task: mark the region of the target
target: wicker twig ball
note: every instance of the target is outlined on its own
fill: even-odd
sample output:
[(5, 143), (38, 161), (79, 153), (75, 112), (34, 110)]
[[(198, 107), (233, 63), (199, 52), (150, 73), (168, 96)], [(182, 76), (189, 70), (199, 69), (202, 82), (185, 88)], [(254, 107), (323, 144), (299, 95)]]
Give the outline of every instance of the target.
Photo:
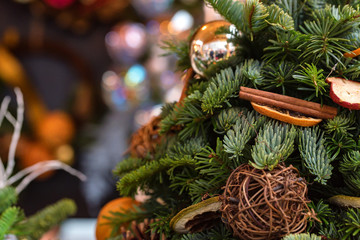
[(247, 164), (243, 164), (233, 171), (229, 177), (222, 198), (222, 206), (221, 208), (223, 221), (231, 227), (235, 236), (241, 239), (279, 239), (284, 236), (291, 233), (299, 233), (304, 231), (306, 227), (308, 218), (314, 215), (307, 205), (307, 185), (304, 180), (300, 177), (297, 169), (292, 166), (287, 167), (280, 165), (271, 171), (257, 169)]

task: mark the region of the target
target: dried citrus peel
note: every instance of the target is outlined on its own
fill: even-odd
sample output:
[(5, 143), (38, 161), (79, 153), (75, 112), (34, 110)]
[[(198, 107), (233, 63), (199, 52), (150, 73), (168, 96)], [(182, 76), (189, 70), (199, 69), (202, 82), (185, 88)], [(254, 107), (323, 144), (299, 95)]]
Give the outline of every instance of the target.
[(332, 203), (342, 207), (347, 207), (360, 208), (360, 197), (356, 197), (343, 195), (336, 195), (328, 199), (330, 203)]
[(309, 117), (301, 116), (292, 116), (287, 112), (284, 113), (273, 108), (269, 106), (262, 105), (252, 102), (251, 103), (251, 104), (256, 111), (266, 116), (288, 123), (299, 126), (307, 127), (316, 125), (322, 121), (322, 119), (313, 118)]
[(357, 49), (350, 52), (344, 53), (343, 56), (347, 58), (352, 58), (356, 57), (360, 55), (360, 48)]
[(191, 231), (188, 227), (187, 229), (187, 223), (189, 222), (198, 216), (205, 213), (210, 212), (215, 212), (219, 211), (221, 206), (221, 202), (219, 201), (219, 197), (213, 197), (198, 203), (190, 206), (182, 210), (176, 215), (172, 218), (170, 222), (170, 226), (175, 232), (182, 233), (187, 233)]

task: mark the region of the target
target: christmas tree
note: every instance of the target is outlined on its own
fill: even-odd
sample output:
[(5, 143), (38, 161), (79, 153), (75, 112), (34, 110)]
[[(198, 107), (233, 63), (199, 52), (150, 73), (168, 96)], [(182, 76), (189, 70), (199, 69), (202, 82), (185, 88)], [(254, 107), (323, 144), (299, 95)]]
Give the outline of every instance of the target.
[(117, 186), (121, 196), (134, 197), (140, 190), (146, 193), (148, 200), (121, 211), (112, 211), (106, 217), (113, 239), (287, 239), (360, 239), (360, 195), (360, 137), (360, 85), (359, 81), (360, 65), (357, 49), (360, 45), (360, 1), (324, 0), (276, 0), (270, 1), (248, 0), (244, 2), (228, 0), (206, 0), (226, 21), (209, 22), (200, 27), (191, 37), (189, 42), (167, 43), (165, 47), (179, 56), (178, 70), (187, 70), (184, 80), (185, 85), (181, 99), (175, 103), (165, 105), (160, 115), (132, 135), (129, 156), (120, 162), (114, 172), (119, 178)]

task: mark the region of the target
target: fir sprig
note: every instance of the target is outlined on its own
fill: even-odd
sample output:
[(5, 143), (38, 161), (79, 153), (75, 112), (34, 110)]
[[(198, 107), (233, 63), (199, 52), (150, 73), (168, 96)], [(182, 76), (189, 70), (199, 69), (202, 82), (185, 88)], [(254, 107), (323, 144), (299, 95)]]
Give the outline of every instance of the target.
[(351, 239), (359, 239), (360, 235), (360, 210), (351, 208), (346, 212), (346, 218), (345, 216), (342, 220), (341, 227), (339, 231), (343, 233), (342, 240)]
[(4, 210), (0, 216), (0, 239), (5, 239), (5, 235), (10, 233), (10, 231), (14, 224), (20, 220), (22, 215), (21, 213), (22, 211), (17, 207), (10, 207), (5, 210), (5, 212)]
[(238, 66), (235, 71), (235, 72), (230, 68), (223, 70), (213, 78), (211, 79), (208, 87), (204, 93), (202, 99), (201, 107), (203, 111), (208, 113), (213, 114), (215, 109), (222, 107), (224, 103), (229, 104), (230, 97), (231, 98), (237, 97), (237, 92), (238, 94), (241, 84), (241, 70)]
[(271, 62), (294, 61), (296, 62), (300, 55), (302, 51), (298, 48), (303, 42), (305, 36), (300, 33), (296, 31), (290, 31), (286, 32), (276, 32), (276, 39), (268, 39), (270, 45), (264, 48), (265, 53), (262, 58), (267, 62)]
[(283, 95), (286, 91), (286, 88), (292, 84), (296, 83), (296, 81), (293, 77), (294, 72), (296, 71), (297, 67), (294, 63), (290, 62), (286, 62), (285, 61), (281, 62), (276, 62), (273, 64), (270, 63), (264, 66), (261, 72), (263, 78), (260, 82), (258, 81), (259, 86), (264, 89), (275, 89), (280, 88)]
[(126, 174), (138, 168), (144, 164), (143, 160), (138, 158), (128, 157), (119, 162), (116, 166), (113, 171), (113, 174), (119, 177), (123, 177)]
[(75, 215), (77, 208), (74, 201), (69, 199), (62, 199), (55, 203), (46, 207), (35, 214), (29, 217), (26, 221), (21, 224), (17, 225), (15, 229), (21, 229), (22, 231), (29, 232), (29, 238), (35, 240), (40, 239), (43, 234), (48, 231), (57, 224), (58, 224), (70, 216)]
[(318, 69), (314, 64), (310, 64), (306, 63), (305, 66), (301, 66), (302, 70), (297, 70), (293, 76), (294, 80), (295, 79), (299, 82), (309, 87), (300, 87), (297, 89), (302, 90), (306, 90), (315, 92), (315, 93), (309, 96), (307, 100), (311, 100), (312, 98), (321, 96), (326, 94), (327, 92), (327, 88), (328, 84), (325, 81), (325, 77), (323, 73), (323, 69)]
[(294, 150), (294, 141), (297, 135), (297, 131), (294, 126), (290, 126), (289, 124), (285, 124), (278, 121), (269, 121), (261, 128), (257, 137), (256, 142), (251, 151), (251, 153), (253, 160), (249, 163), (256, 168), (261, 169), (265, 168), (271, 170), (281, 161), (282, 162), (286, 160)]
[(17, 202), (18, 197), (14, 188), (10, 186), (6, 186), (8, 187), (1, 188), (0, 191), (0, 214), (5, 210), (13, 205)]
[(255, 136), (258, 130), (265, 120), (265, 117), (261, 116), (254, 111), (251, 111), (246, 114), (239, 116), (235, 124), (232, 129), (230, 129), (224, 137), (223, 144), (224, 142), (224, 151), (229, 154), (229, 158), (233, 160), (234, 162), (233, 168), (235, 168), (241, 164), (239, 160), (242, 155), (242, 152), (249, 140)]
[(316, 176), (315, 180), (323, 184), (326, 184), (327, 180), (330, 179), (333, 167), (330, 164), (332, 160), (328, 155), (324, 144), (325, 140), (323, 137), (323, 132), (322, 134), (317, 126), (312, 128), (305, 128), (300, 132), (299, 137), (299, 145), (300, 155), (304, 163), (304, 166), (308, 169), (310, 173)]
[(233, 108), (228, 108), (221, 110), (219, 114), (215, 117), (217, 118), (212, 118), (213, 125), (214, 127), (214, 131), (219, 134), (223, 134), (227, 132), (235, 123), (239, 116), (246, 113), (248, 111), (246, 108), (232, 107)]

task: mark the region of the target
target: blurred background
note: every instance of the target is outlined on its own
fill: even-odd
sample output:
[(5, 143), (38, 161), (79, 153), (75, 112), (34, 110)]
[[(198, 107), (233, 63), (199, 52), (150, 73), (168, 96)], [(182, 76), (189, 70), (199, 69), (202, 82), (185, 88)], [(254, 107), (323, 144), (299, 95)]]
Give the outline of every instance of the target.
[[(80, 221), (63, 224), (69, 234), (76, 224), (93, 225), (100, 208), (111, 199), (118, 197), (112, 170), (126, 151), (131, 133), (158, 113), (162, 104), (178, 100), (182, 87), (181, 77), (183, 73), (176, 71), (176, 56), (162, 56), (165, 52), (161, 47), (164, 41), (173, 41), (186, 40), (191, 31), (205, 22), (217, 18), (212, 11), (205, 7), (202, 0), (1, 0), (0, 7), (0, 97), (13, 96), (13, 87), (19, 86), (24, 94), (25, 106), (25, 122), (17, 153), (17, 169), (21, 169), (37, 162), (52, 159), (58, 159), (84, 173), (87, 177), (87, 181), (83, 182), (63, 171), (55, 171), (42, 175), (21, 193), (19, 203), (29, 215), (64, 197), (75, 199), (79, 210), (74, 218)], [(12, 129), (4, 123), (0, 130), (0, 155), (6, 159)], [(9, 109), (16, 110), (16, 105), (12, 104)]]

